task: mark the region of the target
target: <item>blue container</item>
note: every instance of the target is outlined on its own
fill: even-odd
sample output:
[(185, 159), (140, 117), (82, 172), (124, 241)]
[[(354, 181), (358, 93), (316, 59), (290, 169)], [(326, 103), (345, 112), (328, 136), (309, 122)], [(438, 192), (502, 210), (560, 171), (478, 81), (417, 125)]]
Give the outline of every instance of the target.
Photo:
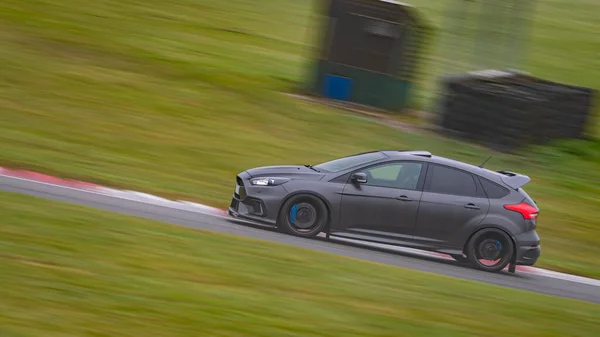
[(349, 101), (351, 98), (352, 85), (352, 81), (350, 78), (328, 74), (326, 74), (324, 82), (324, 96), (331, 99), (343, 101)]

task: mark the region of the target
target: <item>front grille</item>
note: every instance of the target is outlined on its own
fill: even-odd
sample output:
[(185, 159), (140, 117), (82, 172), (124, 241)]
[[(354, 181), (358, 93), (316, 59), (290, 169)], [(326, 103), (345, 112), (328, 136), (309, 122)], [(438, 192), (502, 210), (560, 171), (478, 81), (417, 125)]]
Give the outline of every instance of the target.
[(265, 212), (264, 213), (263, 207), (261, 202), (257, 200), (252, 200), (252, 204), (251, 202), (252, 208), (252, 213), (256, 215), (263, 216)]

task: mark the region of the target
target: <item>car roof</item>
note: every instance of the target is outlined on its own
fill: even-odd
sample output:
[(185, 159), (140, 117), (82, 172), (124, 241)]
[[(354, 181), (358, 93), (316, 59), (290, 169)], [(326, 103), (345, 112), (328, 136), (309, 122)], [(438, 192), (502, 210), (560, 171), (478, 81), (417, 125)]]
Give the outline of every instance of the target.
[(434, 155), (428, 151), (418, 150), (381, 150), (376, 152), (380, 152), (392, 159), (404, 159), (408, 158), (421, 157), (423, 161), (449, 166), (482, 176), (489, 179), (497, 180), (500, 179), (500, 174), (496, 172), (471, 164), (448, 158)]

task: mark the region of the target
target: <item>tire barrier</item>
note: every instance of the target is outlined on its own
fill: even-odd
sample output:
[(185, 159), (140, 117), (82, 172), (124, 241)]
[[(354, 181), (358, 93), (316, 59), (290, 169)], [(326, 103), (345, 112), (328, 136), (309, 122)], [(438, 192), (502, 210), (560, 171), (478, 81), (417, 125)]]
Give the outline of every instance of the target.
[(501, 73), (493, 76), (483, 73), (451, 75), (441, 80), (442, 91), (438, 107), (439, 125), (446, 134), (473, 141), (503, 152), (511, 152), (527, 145), (540, 145), (556, 139), (575, 139), (584, 137), (586, 125), (593, 110), (593, 102), (597, 90), (552, 82), (517, 73)]

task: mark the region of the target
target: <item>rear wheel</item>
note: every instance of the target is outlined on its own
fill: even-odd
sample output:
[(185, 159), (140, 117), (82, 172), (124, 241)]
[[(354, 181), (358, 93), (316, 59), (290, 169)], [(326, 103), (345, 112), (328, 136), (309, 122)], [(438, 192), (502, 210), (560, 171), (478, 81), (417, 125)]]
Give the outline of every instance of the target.
[(283, 231), (289, 234), (302, 237), (313, 237), (317, 235), (324, 229), (327, 224), (328, 214), (327, 208), (323, 201), (316, 197), (309, 195), (303, 194), (292, 197), (286, 202), (281, 209), (278, 220), (278, 227)]
[(494, 229), (483, 229), (475, 234), (468, 243), (467, 254), (469, 261), (478, 269), (490, 272), (498, 272), (505, 268), (510, 262), (514, 252), (514, 246), (510, 237), (502, 231)]

